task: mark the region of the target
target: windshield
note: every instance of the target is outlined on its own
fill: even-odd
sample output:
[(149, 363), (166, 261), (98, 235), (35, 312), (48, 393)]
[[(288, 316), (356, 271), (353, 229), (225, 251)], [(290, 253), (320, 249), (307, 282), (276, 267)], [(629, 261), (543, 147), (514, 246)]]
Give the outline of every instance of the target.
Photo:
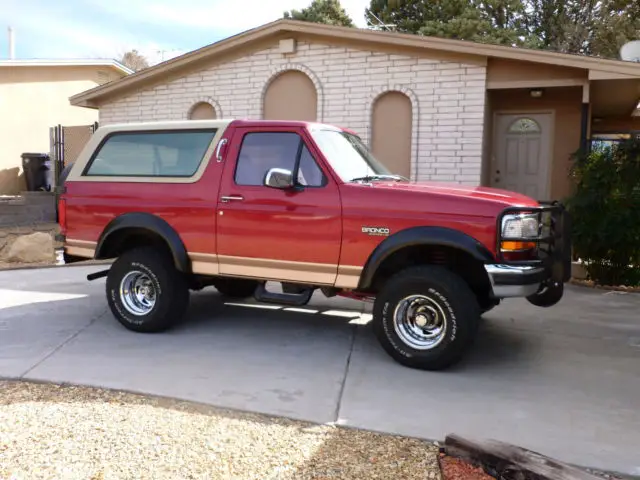
[(310, 132), (314, 140), (334, 170), (344, 182), (367, 179), (374, 180), (379, 177), (387, 180), (391, 178), (395, 179), (399, 177), (394, 175), (376, 159), (357, 136), (343, 131), (324, 129), (312, 129)]

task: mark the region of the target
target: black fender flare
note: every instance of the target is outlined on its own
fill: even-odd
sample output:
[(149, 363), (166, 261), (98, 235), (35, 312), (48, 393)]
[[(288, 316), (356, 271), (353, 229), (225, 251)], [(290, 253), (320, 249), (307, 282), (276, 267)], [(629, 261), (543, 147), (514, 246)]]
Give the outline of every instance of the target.
[(96, 249), (95, 258), (98, 259), (107, 258), (104, 256), (105, 245), (110, 237), (120, 231), (126, 229), (131, 228), (147, 230), (161, 237), (166, 243), (171, 251), (172, 257), (176, 267), (179, 271), (186, 272), (190, 272), (190, 263), (186, 248), (177, 232), (163, 219), (153, 214), (141, 212), (131, 212), (119, 216), (110, 221), (103, 231), (98, 241)]
[(379, 244), (370, 255), (365, 265), (360, 278), (358, 289), (365, 290), (371, 287), (376, 272), (382, 263), (393, 254), (404, 248), (418, 246), (444, 246), (462, 250), (484, 264), (495, 262), (495, 258), (483, 244), (474, 238), (460, 231), (444, 227), (426, 226), (408, 228), (395, 233), (388, 237)]

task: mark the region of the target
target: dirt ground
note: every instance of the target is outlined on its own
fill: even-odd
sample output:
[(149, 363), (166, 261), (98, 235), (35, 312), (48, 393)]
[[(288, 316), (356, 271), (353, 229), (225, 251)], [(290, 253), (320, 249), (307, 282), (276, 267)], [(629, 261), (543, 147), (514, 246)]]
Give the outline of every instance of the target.
[(481, 467), (476, 467), (459, 459), (454, 458), (443, 454), (441, 454), (439, 459), (443, 480), (493, 480), (493, 477), (485, 473)]

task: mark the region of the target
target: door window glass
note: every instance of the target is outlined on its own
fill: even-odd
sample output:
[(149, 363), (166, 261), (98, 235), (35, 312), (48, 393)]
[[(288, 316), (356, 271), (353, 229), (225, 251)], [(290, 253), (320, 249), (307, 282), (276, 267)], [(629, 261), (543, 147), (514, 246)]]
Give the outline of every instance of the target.
[(528, 118), (519, 118), (512, 123), (509, 127), (509, 133), (527, 134), (528, 133), (539, 133), (541, 130), (539, 124), (535, 120)]
[[(300, 144), (302, 140), (298, 134), (289, 132), (258, 132), (245, 134), (238, 157), (235, 175), (235, 184), (250, 186), (262, 186), (268, 171), (273, 168), (282, 168), (293, 172), (295, 166)], [(307, 186), (322, 186), (326, 184), (326, 179), (305, 145), (303, 146), (298, 177), (298, 183)]]
[(307, 147), (304, 145), (302, 150), (299, 167), (298, 180), (300, 184), (310, 187), (321, 187), (326, 185), (327, 180), (324, 174), (314, 159)]

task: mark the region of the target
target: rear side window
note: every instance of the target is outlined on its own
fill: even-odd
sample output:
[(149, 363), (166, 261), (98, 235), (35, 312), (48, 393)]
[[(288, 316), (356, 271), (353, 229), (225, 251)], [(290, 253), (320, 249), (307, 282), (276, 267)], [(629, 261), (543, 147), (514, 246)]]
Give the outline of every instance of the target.
[(95, 154), (84, 174), (88, 176), (124, 176), (191, 177), (196, 173), (210, 144), (215, 136), (216, 129), (203, 131), (198, 130), (163, 132), (123, 132), (110, 135)]

